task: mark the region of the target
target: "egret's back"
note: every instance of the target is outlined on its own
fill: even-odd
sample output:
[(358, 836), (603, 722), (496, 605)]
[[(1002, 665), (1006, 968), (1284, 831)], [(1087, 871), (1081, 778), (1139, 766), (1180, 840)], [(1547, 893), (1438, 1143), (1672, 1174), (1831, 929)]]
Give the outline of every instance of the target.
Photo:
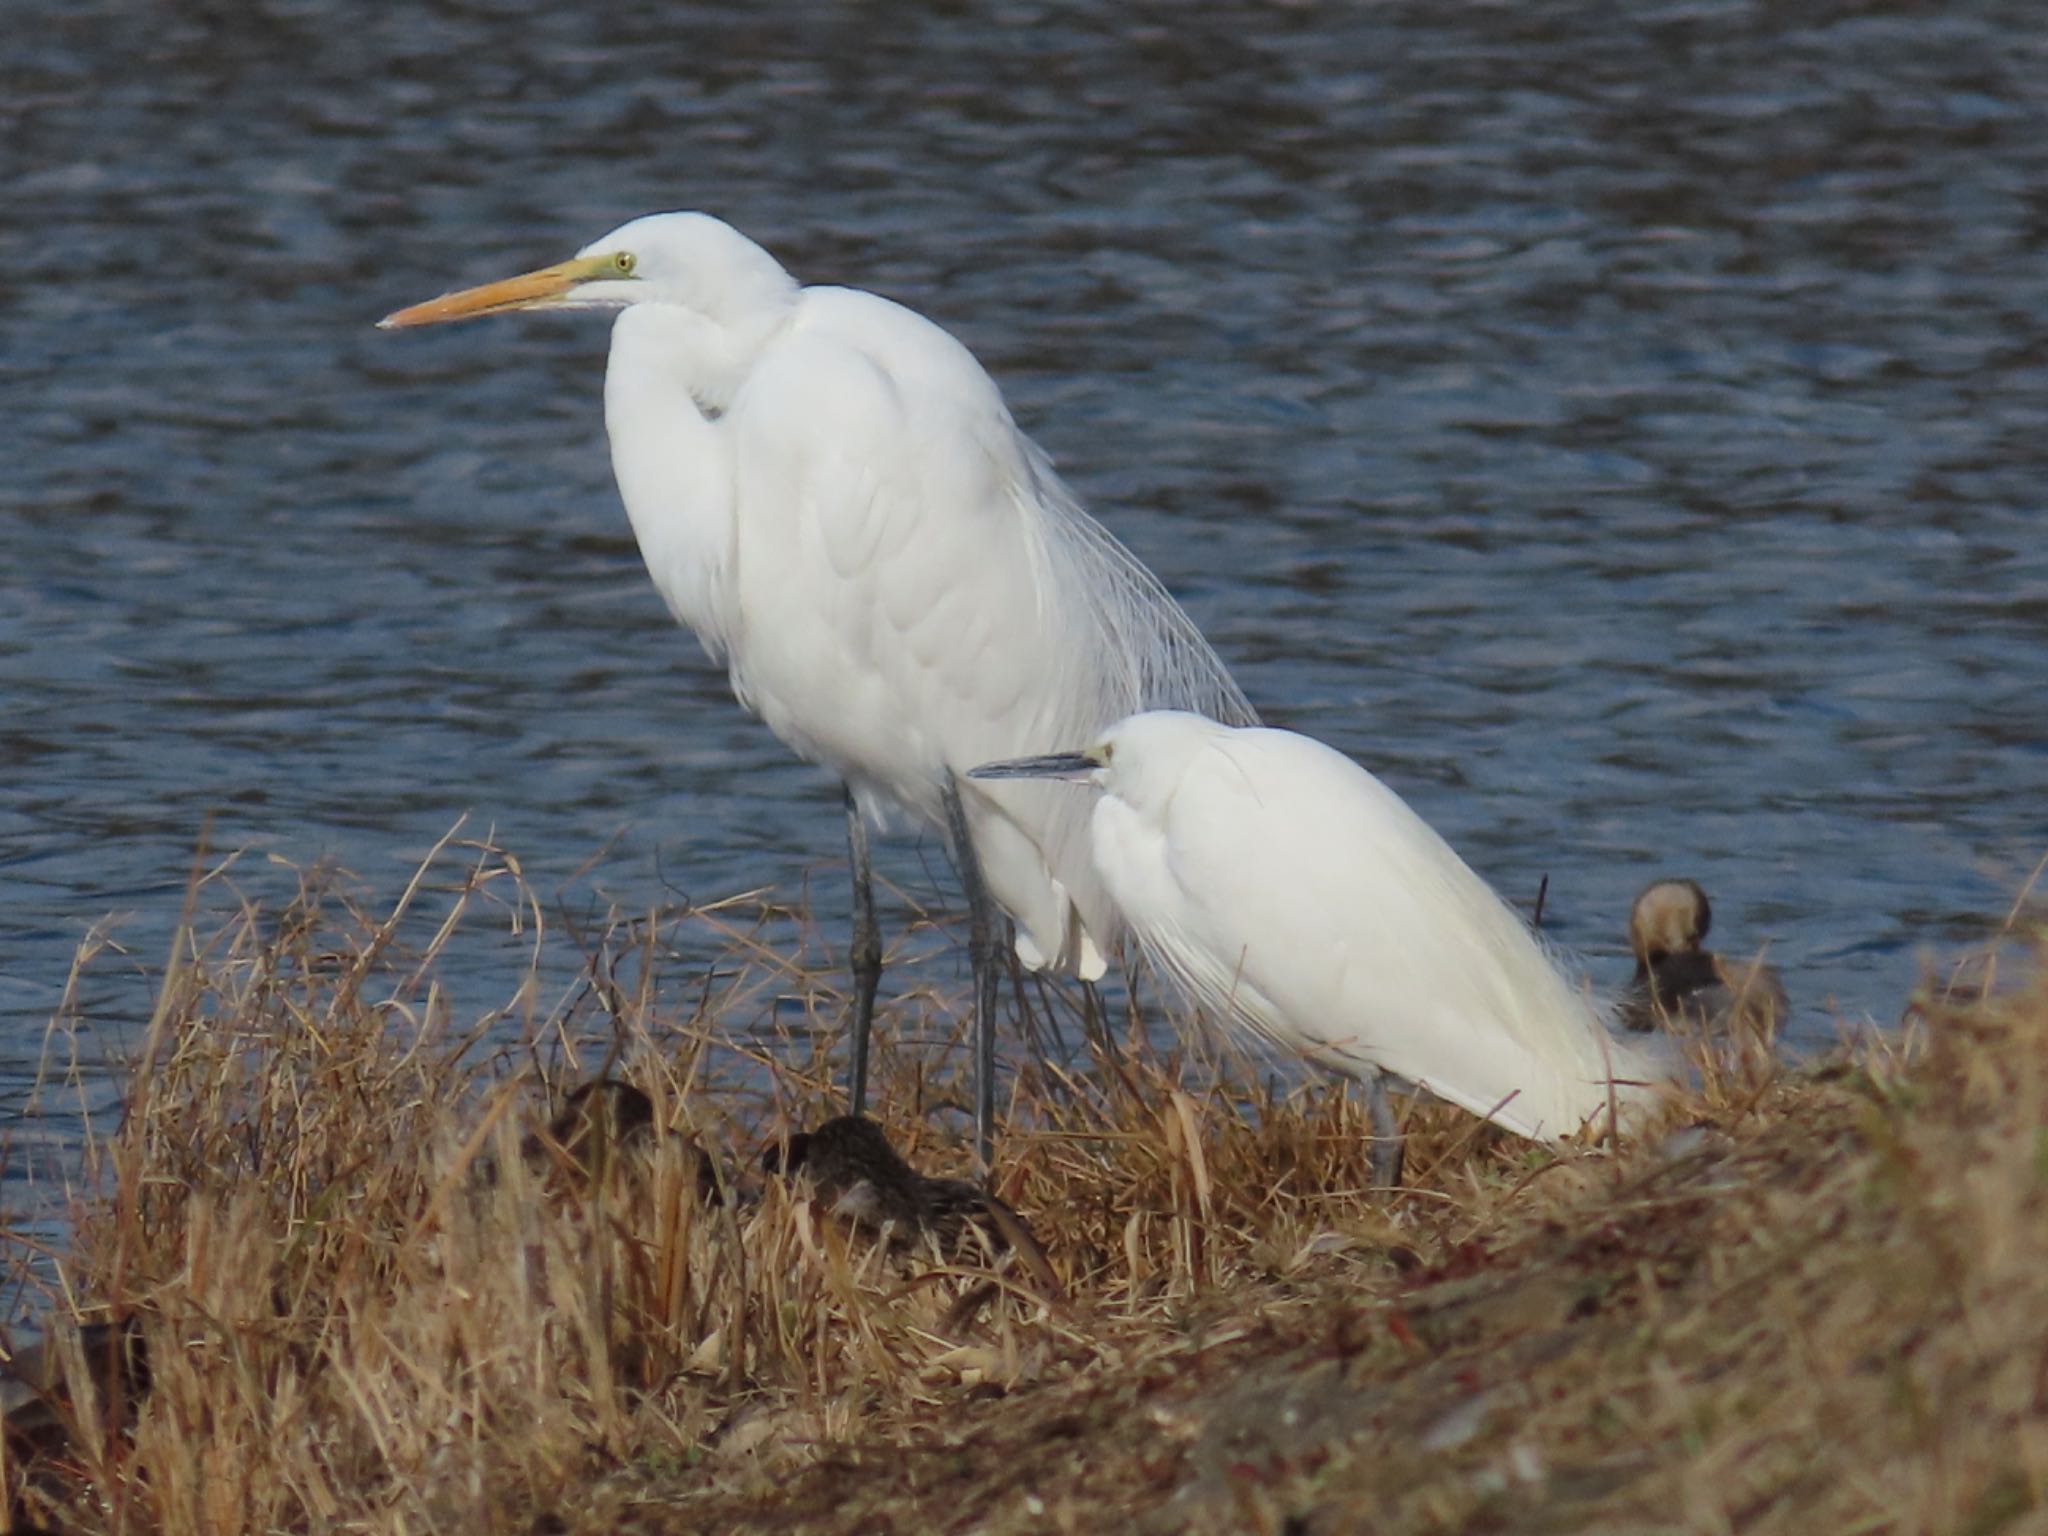
[(1566, 1135), (1608, 1104), (1610, 1076), (1618, 1102), (1631, 1105), (1649, 1092), (1634, 1084), (1664, 1075), (1654, 1054), (1611, 1037), (1592, 1000), (1561, 973), (1520, 918), (1399, 797), (1346, 757), (1303, 736), (1276, 730), (1234, 730), (1186, 717), (1146, 717), (1119, 729), (1095, 826), (1096, 850), (1126, 916), (1150, 954), (1203, 1004), (1311, 1057), (1354, 1072), (1384, 1070), (1532, 1138)]
[[(939, 327), (884, 299), (854, 290), (811, 288), (750, 361), (724, 411), (690, 425), (704, 437), (696, 500), (631, 467), (662, 464), (679, 428), (648, 419), (644, 402), (612, 422), (620, 484), (658, 585), (729, 667), (736, 692), (788, 745), (837, 772), (875, 820), (896, 812), (942, 828), (945, 781), (982, 762), (1091, 740), (1122, 716), (1147, 708), (1185, 708), (1244, 723), (1256, 717), (1214, 653), (1159, 582), (1077, 506), (1044, 457), (1015, 426), (994, 384), (966, 349)], [(1087, 851), (1087, 798), (1044, 785), (964, 785), (963, 804), (988, 889), (1019, 923), (1023, 957), (1098, 975), (1120, 923)], [(614, 344), (614, 366), (632, 337), (623, 319)], [(723, 521), (707, 518), (706, 505), (726, 497)], [(705, 557), (722, 540), (722, 564)]]

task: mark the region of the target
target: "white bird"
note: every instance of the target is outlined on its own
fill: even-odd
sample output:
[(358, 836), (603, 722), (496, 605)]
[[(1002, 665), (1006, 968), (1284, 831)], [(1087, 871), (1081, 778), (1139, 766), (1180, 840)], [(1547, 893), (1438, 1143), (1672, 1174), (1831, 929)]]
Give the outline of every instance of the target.
[(1238, 728), (1184, 712), (1149, 712), (1119, 722), (1088, 750), (979, 766), (974, 779), (1071, 778), (1101, 786), (1092, 810), (1091, 845), (1098, 870), (1146, 953), (1203, 1011), (1368, 1083), (1376, 1124), (1375, 1174), (1388, 1186), (1398, 1182), (1400, 1145), (1381, 1078), (1400, 1079), (1533, 1140), (1559, 1140), (1615, 1107), (1625, 1119), (1639, 1113), (1674, 1068), (1662, 1041), (1626, 1042), (1608, 1032), (1604, 1008), (1562, 972), (1520, 917), (1396, 794), (1349, 758), (1307, 737), (1276, 729)]
[(721, 221), (698, 212), (636, 218), (560, 264), (400, 310), (381, 323), (396, 328), (524, 309), (615, 309), (604, 403), (615, 478), (647, 567), (673, 614), (727, 668), (736, 698), (800, 755), (833, 770), (844, 783), (854, 884), (852, 1110), (865, 1109), (867, 1040), (882, 959), (870, 877), (868, 827), (901, 820), (945, 832), (967, 896), (976, 997), (976, 1126), (985, 1164), (991, 1154), (997, 927), (991, 901), (1016, 920), (1019, 958), (1095, 979), (1120, 937), (1119, 915), (1087, 855), (1087, 804), (1049, 786), (964, 784), (972, 764), (1088, 739), (1137, 709), (1176, 706), (1247, 724), (1256, 717), (1220, 661), (1157, 579), (1080, 508), (969, 350), (937, 325), (883, 297), (842, 287), (801, 287), (766, 251)]

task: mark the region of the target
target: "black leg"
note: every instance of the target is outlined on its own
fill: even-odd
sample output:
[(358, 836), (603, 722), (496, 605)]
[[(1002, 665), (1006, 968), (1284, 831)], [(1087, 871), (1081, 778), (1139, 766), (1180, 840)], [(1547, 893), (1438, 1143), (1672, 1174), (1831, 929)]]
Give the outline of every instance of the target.
[(1082, 997), (1082, 1019), (1084, 1036), (1098, 1056), (1100, 1064), (1105, 1066), (1114, 1058), (1117, 1048), (1102, 1010), (1100, 992), (1093, 982), (1081, 981), (1080, 986)]
[(1367, 1080), (1366, 1089), (1370, 1123), (1374, 1138), (1372, 1169), (1376, 1187), (1392, 1190), (1400, 1186), (1404, 1159), (1404, 1141), (1383, 1074), (1375, 1073)]
[(949, 776), (943, 793), (948, 829), (969, 910), (969, 953), (976, 994), (974, 1028), (975, 1070), (975, 1118), (977, 1146), (985, 1173), (992, 1169), (995, 1083), (995, 1027), (1000, 977), (998, 947), (1000, 931), (999, 917), (987, 891), (973, 847), (956, 777)]
[(850, 964), (855, 986), (855, 1010), (853, 1024), (849, 1096), (851, 1113), (865, 1114), (869, 1041), (883, 958), (879, 928), (874, 906), (868, 831), (850, 788), (845, 791), (853, 894)]

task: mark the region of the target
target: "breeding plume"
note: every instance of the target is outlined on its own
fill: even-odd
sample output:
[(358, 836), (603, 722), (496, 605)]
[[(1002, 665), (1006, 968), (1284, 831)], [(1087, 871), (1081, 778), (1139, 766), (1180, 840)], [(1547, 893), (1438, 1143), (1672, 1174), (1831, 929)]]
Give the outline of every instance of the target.
[(397, 328), (522, 309), (616, 309), (604, 403), (615, 477), (646, 564), (670, 610), (727, 669), (736, 697), (797, 753), (834, 771), (845, 785), (854, 884), (852, 1108), (865, 1107), (867, 1038), (882, 961), (869, 872), (867, 827), (899, 819), (945, 833), (967, 896), (976, 991), (976, 1123), (985, 1162), (991, 1149), (998, 906), (1015, 920), (1021, 960), (1095, 978), (1119, 935), (1118, 911), (1087, 857), (1087, 804), (1046, 785), (963, 783), (972, 764), (1093, 739), (1118, 718), (1149, 707), (1187, 708), (1242, 724), (1255, 716), (1219, 661), (1160, 583), (1078, 506), (972, 355), (943, 329), (887, 299), (847, 288), (800, 286), (766, 251), (714, 217), (676, 212), (632, 220), (561, 264), (401, 310), (382, 323)]
[(1772, 1040), (1789, 1013), (1789, 1000), (1777, 968), (1759, 961), (1731, 962), (1704, 947), (1712, 922), (1711, 906), (1703, 887), (1690, 879), (1660, 879), (1643, 888), (1632, 905), (1628, 932), (1637, 967), (1618, 1014), (1624, 1024), (1638, 1031), (1684, 1026), (1716, 1036), (1736, 1032)]
[(1343, 755), (1298, 733), (1237, 728), (1190, 714), (1157, 711), (1120, 721), (1086, 751), (980, 766), (975, 779), (1074, 778), (1101, 786), (1092, 811), (1092, 851), (1099, 872), (1149, 957), (1205, 1011), (1370, 1084), (1380, 1140), (1374, 1169), (1385, 1184), (1398, 1181), (1399, 1144), (1380, 1078), (1403, 1080), (1532, 1139), (1560, 1139), (1615, 1105), (1625, 1118), (1639, 1110), (1673, 1069), (1660, 1041), (1631, 1043), (1612, 1036), (1593, 1000), (1560, 971), (1521, 919), (1389, 788)]

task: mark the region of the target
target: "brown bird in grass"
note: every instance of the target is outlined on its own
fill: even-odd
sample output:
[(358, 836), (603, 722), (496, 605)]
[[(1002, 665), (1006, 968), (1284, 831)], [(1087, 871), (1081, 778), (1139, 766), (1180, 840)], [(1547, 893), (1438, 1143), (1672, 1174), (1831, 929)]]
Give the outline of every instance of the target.
[[(652, 1148), (657, 1138), (675, 1135), (657, 1128), (653, 1101), (641, 1088), (611, 1078), (596, 1078), (573, 1089), (544, 1132), (531, 1133), (522, 1143), (522, 1155), (535, 1164), (552, 1159), (580, 1180), (590, 1178), (605, 1162), (623, 1152)], [(722, 1204), (722, 1181), (712, 1158), (688, 1138), (680, 1138), (695, 1161), (699, 1202), (706, 1206)]]
[[(64, 1365), (64, 1351), (53, 1329), (14, 1351), (0, 1368), (0, 1410), (10, 1457), (23, 1458), (39, 1453), (62, 1456), (70, 1453), (70, 1429), (89, 1409), (73, 1398), (73, 1382)], [(100, 1414), (116, 1420), (132, 1419), (150, 1385), (150, 1368), (140, 1319), (132, 1315), (118, 1322), (83, 1323), (77, 1326), (78, 1350)]]
[(1006, 1202), (966, 1180), (922, 1176), (901, 1157), (875, 1122), (861, 1115), (844, 1115), (770, 1145), (761, 1159), (765, 1172), (807, 1179), (817, 1203), (854, 1227), (886, 1240), (894, 1248), (909, 1248), (929, 1238), (943, 1255), (987, 1258), (1014, 1251), (1049, 1298), (1060, 1295), (1060, 1287), (1043, 1249), (1024, 1221)]
[[(636, 1086), (609, 1078), (599, 1078), (580, 1084), (567, 1095), (562, 1107), (550, 1121), (545, 1134), (548, 1140), (580, 1164), (586, 1164), (603, 1149), (622, 1147), (650, 1140), (656, 1118), (651, 1098)], [(544, 1149), (539, 1133), (529, 1137), (521, 1149), (529, 1156), (536, 1156)]]
[(1712, 920), (1711, 906), (1703, 888), (1691, 879), (1659, 879), (1643, 889), (1633, 904), (1629, 924), (1630, 942), (1637, 961), (1635, 975), (1619, 1006), (1619, 1019), (1632, 1030), (1645, 1031), (1678, 1025), (1718, 1034), (1744, 1028), (1771, 1039), (1789, 1014), (1789, 1001), (1778, 970), (1760, 961), (1730, 962), (1704, 948)]

